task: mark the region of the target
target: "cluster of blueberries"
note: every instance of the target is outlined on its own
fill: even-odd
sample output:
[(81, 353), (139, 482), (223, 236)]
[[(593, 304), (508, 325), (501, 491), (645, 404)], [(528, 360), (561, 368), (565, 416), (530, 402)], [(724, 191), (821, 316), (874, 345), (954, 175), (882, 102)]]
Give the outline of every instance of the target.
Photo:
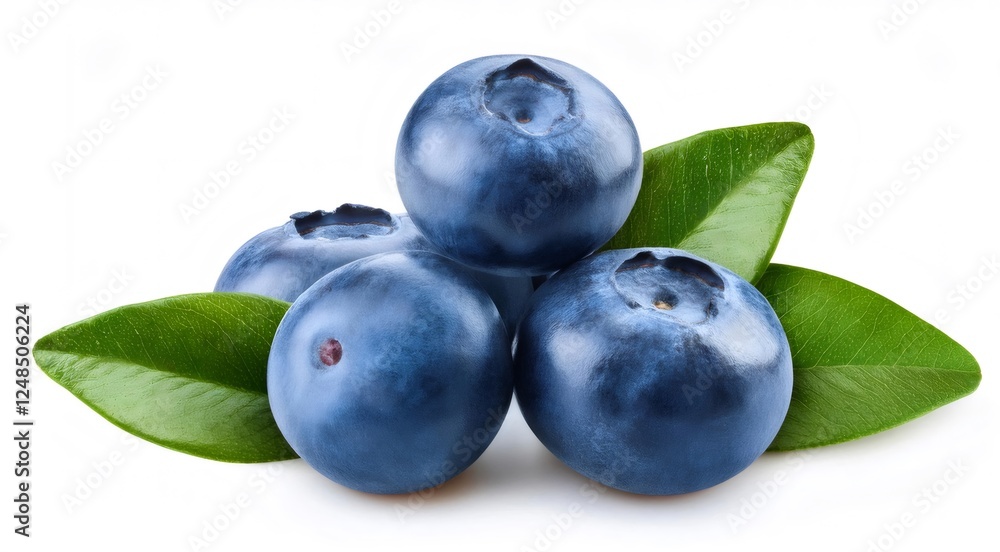
[(664, 248), (625, 249), (594, 253), (622, 227), (636, 200), (642, 178), (642, 153), (634, 124), (619, 100), (595, 78), (568, 63), (538, 56), (490, 56), (461, 63), (438, 78), (419, 97), (404, 121), (396, 151), (397, 183), (408, 215), (348, 203), (331, 212), (296, 213), (287, 223), (257, 235), (235, 253), (218, 280), (216, 291), (250, 292), (293, 302), (275, 334), (268, 363), (268, 397), (279, 429), (297, 454), (329, 479), (361, 491), (386, 494), (412, 492), (440, 484), (472, 465), (495, 437), (514, 393), (529, 427), (554, 455), (578, 472), (605, 485), (633, 493), (664, 495), (698, 491), (731, 478), (763, 453), (780, 428), (790, 402), (792, 375), (790, 350), (779, 321), (764, 297), (750, 283), (723, 267), (680, 250)]

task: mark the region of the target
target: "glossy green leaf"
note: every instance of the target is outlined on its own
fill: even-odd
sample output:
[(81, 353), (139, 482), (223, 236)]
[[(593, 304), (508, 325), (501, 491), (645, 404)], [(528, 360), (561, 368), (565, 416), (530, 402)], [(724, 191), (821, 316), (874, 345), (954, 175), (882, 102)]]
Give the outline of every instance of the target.
[(266, 365), (272, 338), (289, 304), (261, 296), (232, 293), (203, 293), (168, 298), (114, 309), (58, 330), (38, 340), (33, 350), (36, 363), (44, 372), (108, 420), (128, 432), (171, 449), (206, 458), (231, 462), (260, 462), (295, 458), (271, 415), (266, 392)]
[(620, 249), (636, 247), (673, 247), (683, 249), (723, 265), (752, 282), (756, 281), (768, 266), (810, 162), (814, 147), (813, 135), (807, 126), (797, 123), (767, 123), (709, 131), (644, 152), (643, 181), (637, 201), (625, 224), (603, 249)]
[(883, 296), (845, 280), (809, 269), (782, 265), (771, 265), (757, 284), (776, 311), (787, 334), (793, 358), (794, 379), (791, 405), (783, 425), (769, 450), (790, 450), (834, 444), (872, 434), (901, 424), (973, 392), (981, 380), (980, 366), (967, 350), (933, 326)]

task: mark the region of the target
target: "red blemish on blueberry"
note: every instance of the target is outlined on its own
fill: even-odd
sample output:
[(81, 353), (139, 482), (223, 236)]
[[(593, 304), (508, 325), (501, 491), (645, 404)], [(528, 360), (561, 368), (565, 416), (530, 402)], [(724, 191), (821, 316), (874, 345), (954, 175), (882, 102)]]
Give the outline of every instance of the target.
[(335, 365), (339, 363), (342, 357), (343, 352), (343, 348), (340, 342), (336, 339), (330, 338), (321, 344), (319, 350), (319, 356), (320, 360), (324, 365), (329, 366)]

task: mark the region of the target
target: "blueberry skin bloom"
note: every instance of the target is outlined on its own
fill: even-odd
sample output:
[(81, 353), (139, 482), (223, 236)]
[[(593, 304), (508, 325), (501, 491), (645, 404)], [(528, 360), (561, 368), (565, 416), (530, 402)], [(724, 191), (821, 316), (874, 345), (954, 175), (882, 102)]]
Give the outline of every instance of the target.
[(642, 178), (642, 153), (634, 123), (618, 99), (594, 77), (567, 63), (539, 56), (502, 55), (475, 59), (456, 66), (434, 81), (415, 102), (405, 119), (397, 143), (395, 168), (402, 201), (419, 229), (447, 256), (478, 269), (509, 275), (538, 275), (553, 272), (595, 251), (620, 229), (634, 205)]
[[(355, 260), (385, 252), (409, 250), (434, 250), (433, 246), (420, 232), (407, 214), (390, 214), (386, 210), (355, 204), (343, 204), (332, 212), (322, 211), (294, 213), (286, 224), (261, 232), (238, 249), (225, 266), (216, 282), (215, 291), (252, 293), (292, 302), (311, 285), (331, 271)], [(486, 289), (495, 302), (502, 315), (511, 335), (534, 288), (528, 277), (506, 277), (475, 271), (474, 276)]]
[(380, 254), (352, 262), (323, 277), (297, 299), (278, 326), (268, 361), (267, 386), (271, 410), (284, 437), (301, 457), (327, 478), (355, 490), (383, 494), (406, 493), (441, 484), (474, 463), (497, 434), (512, 397), (512, 363), (508, 336), (492, 300), (466, 270), (440, 255), (420, 250)]
[(611, 250), (582, 260), (553, 276), (534, 293), (515, 340), (515, 388), (519, 405), (530, 428), (554, 455), (578, 472), (607, 486), (637, 494), (668, 495), (703, 490), (735, 476), (765, 451), (780, 428), (789, 406), (792, 386), (792, 363), (787, 339), (775, 313), (765, 299), (752, 285), (723, 267), (674, 248)]

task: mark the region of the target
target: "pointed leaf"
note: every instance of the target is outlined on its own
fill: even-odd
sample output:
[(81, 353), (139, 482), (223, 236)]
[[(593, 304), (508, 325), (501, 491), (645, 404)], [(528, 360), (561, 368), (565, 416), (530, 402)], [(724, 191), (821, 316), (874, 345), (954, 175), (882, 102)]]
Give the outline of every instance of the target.
[(764, 272), (775, 249), (812, 157), (814, 141), (810, 128), (798, 123), (767, 123), (709, 131), (647, 151), (644, 155), (644, 174), (639, 196), (625, 225), (603, 249), (619, 249), (635, 247), (673, 247), (683, 249), (723, 265), (752, 282)]
[(848, 281), (813, 270), (783, 265), (771, 265), (757, 284), (758, 289), (766, 296), (781, 320), (791, 347), (794, 371), (792, 400), (788, 416), (769, 450), (790, 450), (834, 444), (872, 434), (901, 424), (973, 392), (982, 378), (979, 365), (969, 352), (939, 330), (885, 297)]
[(174, 297), (121, 307), (65, 327), (39, 339), (34, 348), (35, 362), (44, 372), (108, 420), (128, 432), (171, 449), (206, 458), (231, 462), (262, 462), (296, 457), (281, 435), (270, 411), (266, 391), (266, 367), (271, 341), (288, 303), (249, 294), (225, 293), (204, 293)]

